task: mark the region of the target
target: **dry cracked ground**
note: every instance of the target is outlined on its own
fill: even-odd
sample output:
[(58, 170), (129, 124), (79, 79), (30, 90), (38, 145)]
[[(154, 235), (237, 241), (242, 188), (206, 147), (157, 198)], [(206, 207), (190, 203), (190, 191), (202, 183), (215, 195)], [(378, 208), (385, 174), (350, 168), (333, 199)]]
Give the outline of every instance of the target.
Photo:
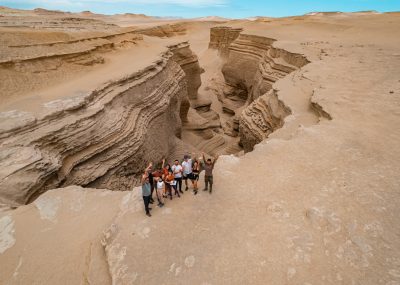
[[(156, 18), (132, 14), (106, 16), (85, 12), (75, 14), (37, 9), (30, 11), (0, 7), (0, 284), (347, 284), (400, 285), (400, 13), (315, 13), (299, 17), (232, 20), (213, 18), (187, 20)], [(170, 162), (188, 152), (220, 157), (214, 171), (214, 193), (201, 192), (195, 196), (189, 191), (160, 208), (153, 206), (151, 219), (144, 215), (138, 178), (148, 162), (158, 163), (165, 156)]]

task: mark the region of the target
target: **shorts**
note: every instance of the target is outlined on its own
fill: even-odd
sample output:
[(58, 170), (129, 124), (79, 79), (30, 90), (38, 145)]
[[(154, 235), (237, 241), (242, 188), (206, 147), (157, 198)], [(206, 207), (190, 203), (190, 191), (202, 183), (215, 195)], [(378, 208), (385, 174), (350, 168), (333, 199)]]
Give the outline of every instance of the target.
[(183, 180), (187, 181), (186, 180), (188, 179), (193, 180), (192, 175), (192, 173), (188, 173), (190, 174), (183, 174)]
[(191, 173), (187, 175), (185, 179), (185, 180), (190, 179), (192, 181), (197, 180), (199, 179), (199, 175), (197, 174)]

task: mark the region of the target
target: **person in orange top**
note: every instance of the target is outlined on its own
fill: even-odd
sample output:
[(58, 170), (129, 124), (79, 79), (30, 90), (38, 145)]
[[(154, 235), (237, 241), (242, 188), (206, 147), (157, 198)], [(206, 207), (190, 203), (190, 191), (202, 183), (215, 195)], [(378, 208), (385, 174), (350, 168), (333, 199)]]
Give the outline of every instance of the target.
[(165, 166), (165, 159), (163, 159), (162, 164), (162, 171), (165, 178), (171, 170), (172, 173), (172, 170), (170, 164), (166, 164)]
[(165, 185), (167, 190), (168, 196), (169, 194), (171, 201), (172, 199), (172, 188), (174, 189), (175, 193), (176, 196), (177, 194), (179, 198), (180, 196), (179, 192), (177, 189), (176, 184), (177, 184), (174, 176), (172, 172), (173, 171), (167, 173), (169, 174), (165, 177)]

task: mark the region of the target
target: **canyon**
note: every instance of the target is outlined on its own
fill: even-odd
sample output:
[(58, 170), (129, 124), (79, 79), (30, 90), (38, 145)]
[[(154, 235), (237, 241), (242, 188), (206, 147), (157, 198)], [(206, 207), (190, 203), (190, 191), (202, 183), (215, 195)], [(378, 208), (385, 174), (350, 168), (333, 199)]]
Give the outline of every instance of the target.
[[(290, 18), (220, 19), (165, 19), (132, 14), (108, 16), (88, 12), (70, 13), (40, 9), (29, 11), (1, 7), (0, 12), (0, 78), (0, 263), (0, 283), (9, 284), (272, 284), (396, 284), (400, 282), (399, 195), (400, 152), (398, 147), (400, 114), (399, 39), (400, 18), (398, 13), (318, 13)], [(166, 207), (154, 209), (151, 219), (144, 216), (140, 194), (140, 175), (150, 161), (158, 165), (164, 157), (169, 163), (189, 152), (197, 156), (204, 152), (209, 157), (219, 157), (215, 170), (215, 192), (211, 195), (205, 192), (195, 196), (186, 191), (182, 198), (167, 202)]]

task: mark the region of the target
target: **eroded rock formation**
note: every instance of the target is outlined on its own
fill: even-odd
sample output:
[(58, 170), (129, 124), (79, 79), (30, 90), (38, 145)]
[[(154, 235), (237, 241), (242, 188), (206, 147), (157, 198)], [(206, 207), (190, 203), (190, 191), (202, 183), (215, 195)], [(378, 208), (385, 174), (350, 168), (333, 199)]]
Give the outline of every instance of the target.
[(240, 28), (234, 28), (222, 26), (217, 26), (219, 27), (214, 27), (210, 29), (210, 37), (209, 48), (214, 49), (218, 49), (219, 52), (221, 56), (226, 56), (229, 52), (229, 47), (232, 42), (237, 39), (240, 34), (243, 30)]
[(175, 24), (168, 24), (147, 28), (137, 30), (138, 33), (143, 34), (148, 36), (163, 37), (171, 37), (179, 35), (183, 35), (186, 33), (186, 29), (182, 23), (179, 23)]
[[(3, 118), (0, 135), (2, 164), (0, 190), (2, 202), (15, 205), (29, 202), (42, 192), (59, 186), (72, 184), (111, 189), (126, 190), (131, 188), (138, 173), (142, 171), (148, 161), (158, 161), (167, 156), (175, 146), (176, 140), (175, 136), (180, 137), (182, 120), (186, 120), (188, 105), (188, 88), (186, 74), (199, 78), (197, 58), (191, 52), (187, 42), (169, 47), (157, 62), (144, 69), (119, 80), (110, 82), (88, 94), (78, 94), (71, 98), (46, 103), (47, 111), (40, 117), (33, 117), (27, 113), (17, 112), (1, 112)], [(190, 85), (189, 92), (194, 94), (198, 83)], [(197, 70), (189, 72), (193, 67)]]
[(262, 141), (271, 133), (275, 130), (283, 126), (285, 117), (291, 113), (289, 108), (281, 101), (277, 97), (276, 91), (272, 89), (268, 92), (255, 100), (248, 106), (243, 111), (240, 116), (239, 123), (239, 133), (242, 145), (245, 151), (251, 151), (255, 145)]
[(228, 47), (227, 58), (222, 70), (227, 87), (220, 98), (225, 110), (235, 116), (232, 120), (230, 125), (227, 129), (234, 133), (237, 121), (239, 125), (239, 130), (240, 142), (245, 151), (251, 151), (256, 143), (260, 142), (276, 129), (282, 127), (284, 118), (290, 114), (290, 110), (277, 96), (277, 92), (273, 89), (273, 85), (277, 80), (281, 79), (290, 73), (310, 62), (304, 56), (273, 47), (274, 39), (254, 35), (240, 34)]
[[(115, 48), (119, 41), (110, 40), (113, 46), (88, 53), (104, 59), (91, 65), (82, 65), (80, 61), (46, 60), (41, 70), (41, 59), (1, 66), (0, 73), (24, 66), (10, 77), (2, 76), (15, 100), (0, 106), (0, 141), (0, 171), (1, 191), (24, 204), (26, 198), (19, 195), (41, 192), (40, 183), (49, 188), (82, 181), (88, 185), (124, 188), (125, 176), (134, 181), (136, 170), (168, 148), (170, 159), (178, 158), (191, 149), (185, 136), (193, 135), (193, 145), (212, 154), (237, 152), (237, 141), (241, 138), (245, 150), (262, 140), (253, 151), (242, 156), (224, 155), (219, 158), (214, 171), (215, 181), (213, 195), (200, 191), (195, 197), (187, 192), (179, 199), (167, 200), (164, 208), (153, 207), (151, 219), (144, 214), (140, 186), (126, 192), (71, 186), (48, 191), (29, 204), (11, 210), (0, 203), (0, 284), (7, 284), (203, 284), (338, 284), (393, 285), (399, 283), (400, 269), (399, 179), (400, 167), (399, 54), (400, 38), (392, 37), (400, 28), (399, 14), (381, 14), (367, 15), (317, 13), (301, 17), (231, 21), (233, 26), (243, 25), (247, 33), (231, 43), (229, 53), (221, 59), (213, 49), (207, 50), (209, 24), (190, 27), (184, 39), (144, 37), (125, 44), (133, 49)], [(171, 46), (183, 40), (191, 40), (205, 70), (197, 99), (189, 99), (186, 76), (197, 78), (199, 67), (186, 44)], [(37, 44), (42, 36), (51, 42), (72, 40), (71, 34), (25, 31), (26, 44)], [(29, 94), (13, 92), (10, 78), (16, 75), (25, 77), (17, 85), (25, 83), (33, 89), (47, 80), (55, 83), (53, 87)], [(19, 33), (0, 28), (0, 48), (8, 49)], [(185, 95), (192, 107), (187, 110), (188, 121), (180, 111)], [(76, 51), (75, 47), (57, 42), (57, 51)], [(25, 49), (47, 55), (48, 48), (43, 45)], [(49, 75), (55, 70), (63, 76), (84, 70), (72, 79)], [(165, 121), (170, 120), (178, 126), (165, 129)], [(22, 60), (25, 47), (20, 43), (18, 58)], [(98, 88), (83, 92), (86, 82)], [(312, 63), (303, 66), (303, 52)], [(279, 38), (279, 43), (266, 43), (272, 37)], [(184, 141), (176, 138), (181, 127)], [(189, 90), (196, 94), (198, 81)], [(63, 80), (74, 83), (60, 88)], [(199, 187), (203, 188), (205, 180), (199, 179)], [(220, 71), (224, 63), (225, 78)]]
[(0, 74), (2, 78), (2, 83), (0, 87), (1, 96), (0, 101), (2, 104), (6, 104), (12, 99), (23, 94), (30, 92), (69, 78), (73, 74), (79, 72), (90, 71), (93, 66), (105, 63), (105, 54), (117, 49), (125, 49), (134, 46), (144, 37), (131, 30), (130, 31), (118, 32), (87, 37), (83, 35), (71, 36), (70, 34), (55, 32), (47, 32), (45, 35), (46, 41), (42, 41), (43, 33), (31, 34), (28, 41), (24, 40), (26, 34), (22, 32), (15, 33), (11, 32), (5, 32), (2, 37), (6, 40), (0, 45)]
[(201, 80), (200, 75), (202, 71), (199, 64), (197, 56), (188, 48), (188, 44), (180, 44), (182, 45), (169, 46), (173, 54), (172, 59), (179, 64), (185, 73), (187, 85), (187, 90), (188, 96), (183, 99), (181, 106), (181, 117), (184, 122), (188, 122), (187, 116), (189, 111), (191, 101), (195, 102), (198, 97), (198, 89), (201, 84)]

